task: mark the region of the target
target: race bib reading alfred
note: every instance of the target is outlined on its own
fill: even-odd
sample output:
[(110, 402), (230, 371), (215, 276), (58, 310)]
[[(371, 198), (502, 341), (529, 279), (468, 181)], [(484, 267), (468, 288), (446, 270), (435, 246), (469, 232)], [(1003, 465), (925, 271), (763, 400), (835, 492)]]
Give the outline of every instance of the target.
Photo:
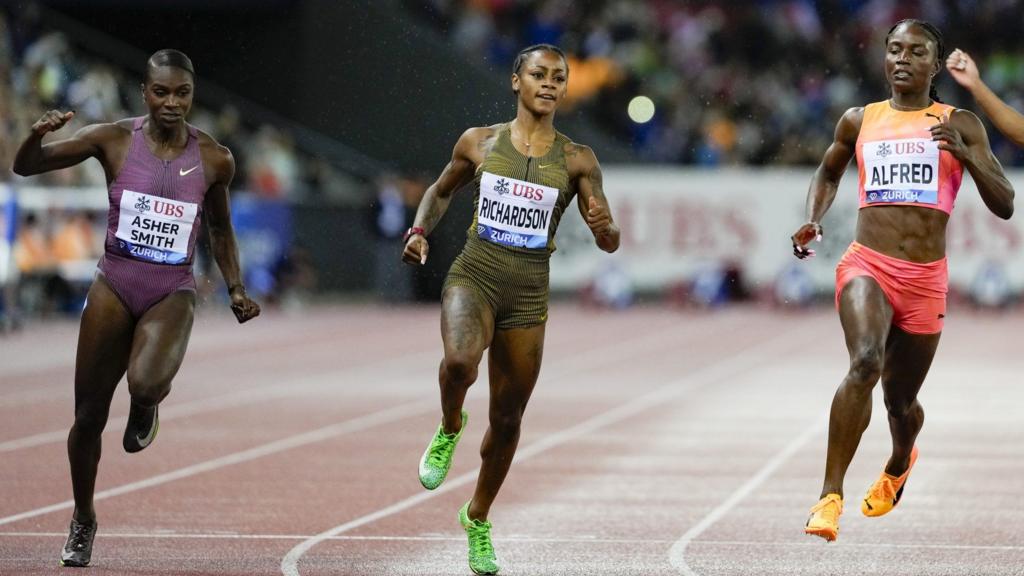
[(868, 142), (864, 144), (862, 150), (865, 166), (865, 199), (868, 204), (895, 203), (915, 203), (937, 205), (938, 197), (939, 150), (936, 142), (925, 138), (911, 138), (913, 139), (889, 140)]
[(158, 263), (175, 264), (185, 263), (188, 256), (188, 243), (198, 211), (197, 204), (177, 201), (135, 192), (124, 189), (121, 197), (119, 222), (115, 236), (122, 251), (137, 259)]
[(484, 172), (481, 177), (477, 223), (479, 237), (490, 242), (513, 247), (538, 248), (546, 247), (551, 216), (558, 197), (558, 189)]

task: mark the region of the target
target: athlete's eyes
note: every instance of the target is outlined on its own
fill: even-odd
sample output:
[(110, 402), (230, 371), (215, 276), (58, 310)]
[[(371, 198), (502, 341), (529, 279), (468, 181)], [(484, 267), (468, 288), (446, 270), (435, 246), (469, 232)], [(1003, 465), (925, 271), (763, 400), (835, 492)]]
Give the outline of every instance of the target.
[(530, 75), (537, 79), (539, 79), (543, 78), (543, 74), (539, 72), (534, 72)]

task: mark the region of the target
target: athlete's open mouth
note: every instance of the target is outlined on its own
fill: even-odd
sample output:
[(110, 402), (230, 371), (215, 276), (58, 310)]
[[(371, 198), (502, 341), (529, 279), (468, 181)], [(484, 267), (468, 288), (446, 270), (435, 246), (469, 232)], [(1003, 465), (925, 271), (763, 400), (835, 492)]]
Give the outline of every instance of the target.
[(557, 99), (554, 95), (546, 94), (541, 94), (537, 96), (539, 97), (538, 98), (554, 101)]
[(898, 80), (909, 80), (912, 76), (911, 72), (904, 70), (898, 70), (893, 72), (892, 77)]

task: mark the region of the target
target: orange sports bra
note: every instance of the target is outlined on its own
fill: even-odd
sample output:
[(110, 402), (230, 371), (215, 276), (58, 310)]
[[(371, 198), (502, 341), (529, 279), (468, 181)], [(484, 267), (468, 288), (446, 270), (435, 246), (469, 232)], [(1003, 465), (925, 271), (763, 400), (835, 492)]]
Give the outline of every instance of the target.
[(951, 214), (962, 179), (963, 166), (953, 155), (938, 148), (938, 142), (931, 139), (930, 127), (941, 121), (945, 121), (956, 108), (937, 102), (922, 110), (902, 111), (892, 108), (887, 100), (865, 105), (863, 120), (856, 146), (859, 175), (859, 206), (904, 205), (928, 207)]

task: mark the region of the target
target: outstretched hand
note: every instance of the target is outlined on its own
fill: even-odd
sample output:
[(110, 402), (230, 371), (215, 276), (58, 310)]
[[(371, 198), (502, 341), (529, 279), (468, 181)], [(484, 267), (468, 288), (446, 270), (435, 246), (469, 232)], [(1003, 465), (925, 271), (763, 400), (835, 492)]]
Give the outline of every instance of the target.
[(76, 115), (74, 111), (63, 112), (56, 110), (50, 110), (43, 114), (41, 118), (33, 124), (32, 131), (37, 135), (41, 137), (47, 133), (55, 131), (60, 129)]
[(259, 315), (261, 311), (261, 307), (246, 294), (244, 287), (238, 286), (230, 291), (231, 304), (230, 307), (239, 323), (244, 323)]
[(946, 66), (952, 77), (962, 86), (970, 90), (974, 88), (980, 80), (980, 73), (974, 60), (965, 52), (957, 48), (947, 57)]
[(812, 241), (821, 241), (823, 234), (823, 230), (820, 224), (813, 222), (809, 222), (802, 225), (791, 237), (794, 254), (798, 259), (806, 259), (814, 256), (816, 252), (812, 249), (805, 247)]

